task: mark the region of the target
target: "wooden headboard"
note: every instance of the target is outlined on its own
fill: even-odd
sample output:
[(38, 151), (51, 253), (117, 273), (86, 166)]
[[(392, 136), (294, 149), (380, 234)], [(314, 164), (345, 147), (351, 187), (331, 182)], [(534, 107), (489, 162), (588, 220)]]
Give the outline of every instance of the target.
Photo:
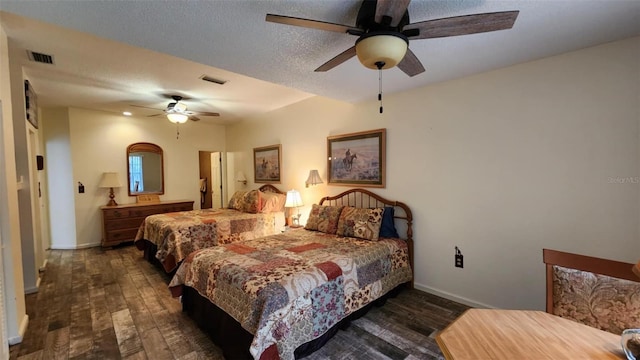
[[(348, 206), (360, 208), (376, 208), (388, 206), (394, 208), (394, 219), (399, 233), (405, 231), (406, 235), (403, 239), (407, 242), (410, 265), (413, 272), (415, 272), (414, 263), (414, 251), (412, 225), (412, 213), (410, 209), (405, 203), (398, 201), (394, 201), (386, 199), (370, 191), (359, 188), (355, 188), (343, 192), (334, 196), (327, 196), (321, 199), (319, 205), (336, 206)], [(413, 289), (413, 277), (410, 286)]]
[(285, 193), (281, 191), (274, 186), (270, 184), (265, 184), (260, 187), (259, 190), (263, 192), (270, 192), (282, 194), (286, 194)]

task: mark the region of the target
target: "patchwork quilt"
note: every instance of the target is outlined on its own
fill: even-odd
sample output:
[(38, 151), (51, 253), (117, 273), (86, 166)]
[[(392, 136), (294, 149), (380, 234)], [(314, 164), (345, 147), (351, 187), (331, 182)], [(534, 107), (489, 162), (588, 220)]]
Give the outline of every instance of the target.
[(378, 242), (333, 235), (302, 229), (298, 229), (281, 234), (199, 250), (189, 255), (180, 266), (170, 284), (174, 296), (181, 296), (182, 285), (192, 287), (235, 319), (254, 336), (250, 351), (255, 359), (293, 359), (295, 349), (300, 345), (319, 337), (340, 320), (378, 298), (397, 286), (412, 279), (412, 271), (409, 264), (408, 248), (404, 240), (381, 238)]
[(156, 245), (158, 249), (155, 256), (160, 261), (167, 272), (171, 272), (187, 255), (196, 250), (239, 241), (253, 239), (274, 234), (280, 230), (275, 227), (275, 217), (283, 213), (247, 213), (232, 209), (204, 209), (152, 215), (145, 218), (139, 229), (134, 242), (139, 249), (144, 249), (144, 239)]

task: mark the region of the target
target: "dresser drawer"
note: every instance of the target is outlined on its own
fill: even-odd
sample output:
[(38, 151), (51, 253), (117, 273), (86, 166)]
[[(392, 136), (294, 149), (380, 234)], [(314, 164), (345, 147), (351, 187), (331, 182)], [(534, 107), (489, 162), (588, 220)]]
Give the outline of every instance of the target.
[(143, 222), (145, 217), (132, 217), (130, 218), (126, 218), (115, 220), (109, 221), (104, 224), (104, 227), (106, 231), (118, 229), (131, 229), (133, 228), (138, 229)]
[(130, 217), (130, 210), (128, 209), (119, 209), (115, 208), (117, 209), (103, 209), (103, 215), (105, 219), (119, 219), (126, 218)]
[(125, 229), (106, 231), (104, 243), (118, 243), (128, 241), (133, 241), (137, 233), (138, 229)]

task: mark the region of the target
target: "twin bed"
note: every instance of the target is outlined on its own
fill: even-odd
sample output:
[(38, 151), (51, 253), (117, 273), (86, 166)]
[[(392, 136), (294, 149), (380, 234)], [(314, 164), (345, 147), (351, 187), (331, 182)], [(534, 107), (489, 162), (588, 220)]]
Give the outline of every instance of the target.
[[(183, 308), (223, 351), (225, 358), (290, 359), (302, 357), (318, 349), (344, 325), (363, 314), (375, 303), (381, 303), (403, 286), (413, 287), (413, 270), (412, 214), (408, 206), (401, 202), (388, 200), (364, 189), (352, 189), (336, 196), (323, 198), (318, 205), (313, 205), (305, 228), (293, 229), (275, 235), (199, 249), (187, 255), (169, 285), (173, 295), (182, 297)], [(398, 229), (405, 236), (398, 236)]]
[(140, 227), (134, 242), (138, 249), (144, 251), (144, 257), (152, 263), (161, 267), (168, 273), (172, 273), (186, 256), (195, 250), (212, 247), (217, 245), (253, 239), (274, 234), (281, 232), (285, 225), (284, 203), (286, 195), (272, 185), (265, 185), (256, 190), (245, 192), (236, 192), (230, 202), (230, 208), (224, 209), (205, 209), (153, 215), (147, 217)]

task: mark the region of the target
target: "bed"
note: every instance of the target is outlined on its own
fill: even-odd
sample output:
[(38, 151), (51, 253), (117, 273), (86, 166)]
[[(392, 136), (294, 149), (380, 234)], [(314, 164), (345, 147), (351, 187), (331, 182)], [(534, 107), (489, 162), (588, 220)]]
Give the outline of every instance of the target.
[(204, 209), (160, 214), (148, 216), (141, 225), (135, 238), (134, 243), (138, 249), (144, 252), (144, 258), (153, 264), (160, 267), (168, 273), (173, 273), (181, 261), (190, 253), (199, 249), (272, 235), (281, 232), (285, 225), (285, 217), (284, 208), (285, 194), (273, 186), (266, 184), (256, 190), (248, 191), (239, 191), (234, 194), (229, 202), (229, 208), (217, 209)]
[[(303, 357), (316, 350), (329, 340), (339, 329), (363, 314), (374, 304), (382, 304), (387, 297), (393, 295), (403, 287), (413, 287), (413, 251), (411, 210), (404, 203), (385, 199), (365, 189), (352, 189), (336, 196), (323, 198), (318, 205), (313, 205), (306, 226), (272, 236), (199, 250), (189, 255), (179, 267), (169, 286), (175, 297), (182, 296), (183, 310), (222, 348), (225, 358), (288, 359)], [(406, 235), (400, 238), (397, 230)]]

